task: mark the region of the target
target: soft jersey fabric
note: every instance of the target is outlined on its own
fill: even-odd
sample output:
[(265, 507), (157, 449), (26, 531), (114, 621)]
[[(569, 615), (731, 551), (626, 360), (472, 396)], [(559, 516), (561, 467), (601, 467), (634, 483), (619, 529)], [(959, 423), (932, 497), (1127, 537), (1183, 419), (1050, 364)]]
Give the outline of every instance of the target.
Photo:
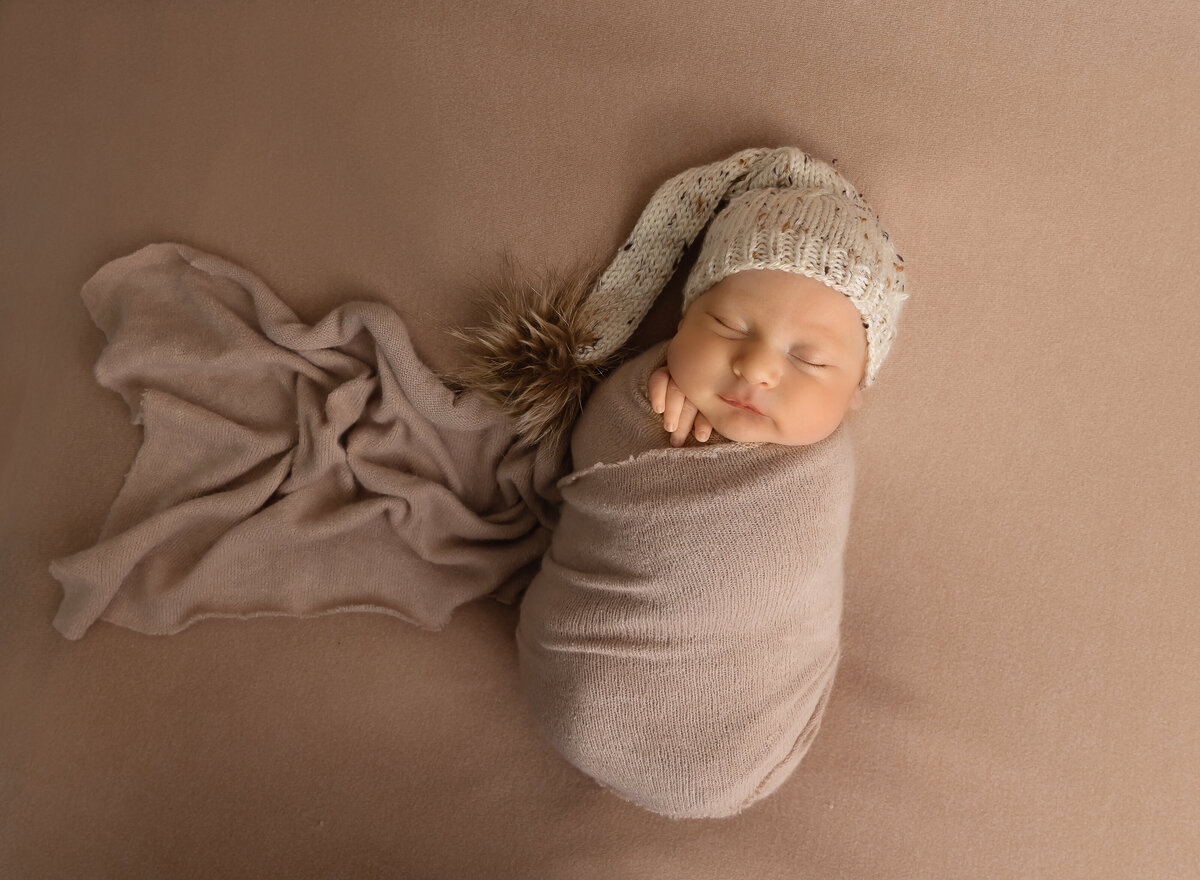
[(573, 471), (557, 483), (564, 500), (549, 549), (522, 602), (517, 637), (522, 682), (542, 732), (568, 760), (619, 795), (651, 811), (678, 818), (730, 816), (779, 788), (811, 745), (828, 702), (840, 654), (844, 551), (853, 497), (854, 469), (852, 446), (844, 423), (822, 442), (801, 447), (732, 442), (715, 433), (708, 443), (671, 448), (645, 389), (649, 373), (665, 362), (666, 341), (623, 363), (594, 390), (571, 437)]
[(400, 315), (383, 303), (351, 301), (308, 327), (256, 276), (234, 263), (183, 244), (160, 242), (108, 263), (85, 284), (81, 295), (93, 319), (109, 339), (94, 369), (98, 382), (121, 395), (144, 432), (142, 444), (94, 545), (50, 563), (65, 593), (53, 625), (67, 638), (78, 639), (99, 619), (149, 634), (171, 634), (207, 617), (306, 616), (349, 611), (393, 614), (425, 629), (441, 629), (458, 606), (489, 594), (511, 603), (547, 546), (554, 516), (554, 481), (563, 475), (565, 450), (517, 448), (509, 419), (474, 394), (456, 396), (419, 360)]

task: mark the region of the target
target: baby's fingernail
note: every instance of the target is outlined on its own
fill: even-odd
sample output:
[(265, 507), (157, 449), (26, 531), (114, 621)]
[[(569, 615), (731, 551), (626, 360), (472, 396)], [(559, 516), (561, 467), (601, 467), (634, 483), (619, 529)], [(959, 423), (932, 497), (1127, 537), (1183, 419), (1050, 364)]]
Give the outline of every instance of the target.
[(696, 438), (701, 442), (706, 442), (708, 438), (709, 435), (706, 433)]
[(675, 423), (666, 423), (665, 429), (669, 432), (674, 432), (676, 428)]

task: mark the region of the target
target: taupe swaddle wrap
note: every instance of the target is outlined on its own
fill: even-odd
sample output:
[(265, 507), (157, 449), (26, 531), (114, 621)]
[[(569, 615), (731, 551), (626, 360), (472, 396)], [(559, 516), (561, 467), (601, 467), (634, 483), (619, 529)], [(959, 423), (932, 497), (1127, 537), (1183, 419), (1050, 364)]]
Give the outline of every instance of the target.
[(549, 549), (522, 602), (517, 635), (521, 677), (541, 731), (569, 761), (622, 797), (654, 812), (678, 818), (732, 815), (777, 789), (795, 768), (818, 732), (840, 657), (843, 563), (853, 495), (854, 460), (845, 424), (823, 441), (804, 447), (732, 442), (715, 433), (708, 443), (671, 448), (646, 393), (649, 373), (665, 362), (666, 341), (623, 363), (595, 388), (572, 434), (573, 471), (557, 483), (564, 499)]
[(98, 382), (121, 395), (144, 434), (140, 448), (94, 545), (51, 561), (50, 570), (65, 593), (53, 624), (66, 638), (79, 639), (98, 619), (148, 634), (174, 634), (200, 620), (217, 617), (302, 616), (365, 611), (389, 614), (430, 630), (443, 628), (459, 606), (488, 595), (511, 603), (548, 543), (555, 513), (553, 485), (563, 471), (564, 449), (519, 447), (509, 419), (473, 394), (456, 396), (420, 361), (401, 315), (383, 302), (354, 301), (341, 305), (310, 327), (258, 276), (238, 264), (179, 242), (154, 243), (101, 266), (80, 292), (90, 314), (109, 339), (94, 369)]

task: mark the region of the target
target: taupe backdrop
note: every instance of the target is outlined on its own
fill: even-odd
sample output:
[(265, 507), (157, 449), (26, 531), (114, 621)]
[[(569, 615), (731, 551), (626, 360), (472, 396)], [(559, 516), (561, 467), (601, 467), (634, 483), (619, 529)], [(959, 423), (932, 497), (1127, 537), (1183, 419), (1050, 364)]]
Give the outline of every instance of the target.
[[(1026, 3), (606, 2), (69, 3), (10, 0), (0, 6), (0, 876), (27, 877), (1036, 878), (1193, 880), (1200, 875), (1200, 464), (1200, 354), (1200, 12), (1191, 0)], [(594, 787), (538, 738), (517, 686), (513, 609), (488, 601), (466, 607), (443, 633), (426, 633), (379, 614), (203, 622), (174, 637), (148, 637), (103, 623), (73, 643), (50, 627), (61, 594), (47, 561), (92, 544), (141, 441), (123, 403), (90, 375), (104, 340), (77, 295), (96, 268), (151, 241), (180, 240), (250, 267), (309, 323), (350, 298), (386, 300), (409, 320), (418, 350), (436, 368), (456, 362), (444, 326), (481, 317), (472, 281), (494, 269), (499, 248), (553, 266), (617, 248), (656, 186), (674, 173), (749, 146), (796, 145), (838, 165), (883, 217), (912, 275), (898, 340), (863, 408), (851, 416), (859, 479), (846, 565), (845, 658), (820, 737), (792, 779), (774, 796), (735, 819), (676, 823), (648, 815)], [(678, 277), (638, 337), (664, 339), (678, 307)]]

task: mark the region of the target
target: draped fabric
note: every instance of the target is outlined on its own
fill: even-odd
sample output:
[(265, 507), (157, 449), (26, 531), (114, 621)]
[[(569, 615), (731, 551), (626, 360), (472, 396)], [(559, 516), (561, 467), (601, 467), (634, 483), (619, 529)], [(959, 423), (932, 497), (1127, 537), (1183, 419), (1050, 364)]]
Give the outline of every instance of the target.
[(108, 341), (94, 369), (98, 382), (122, 396), (144, 435), (136, 457), (94, 545), (50, 564), (65, 593), (53, 625), (66, 637), (78, 640), (97, 619), (151, 634), (174, 633), (203, 618), (372, 611), (396, 615), (424, 628), (441, 629), (458, 606), (486, 595), (511, 603), (535, 570), (554, 522), (554, 480), (562, 474), (564, 449), (517, 447), (507, 418), (470, 392), (456, 397), (417, 357), (402, 318), (383, 302), (347, 302), (308, 327), (256, 275), (220, 257), (177, 243), (158, 243), (106, 264), (84, 285), (81, 298)]

